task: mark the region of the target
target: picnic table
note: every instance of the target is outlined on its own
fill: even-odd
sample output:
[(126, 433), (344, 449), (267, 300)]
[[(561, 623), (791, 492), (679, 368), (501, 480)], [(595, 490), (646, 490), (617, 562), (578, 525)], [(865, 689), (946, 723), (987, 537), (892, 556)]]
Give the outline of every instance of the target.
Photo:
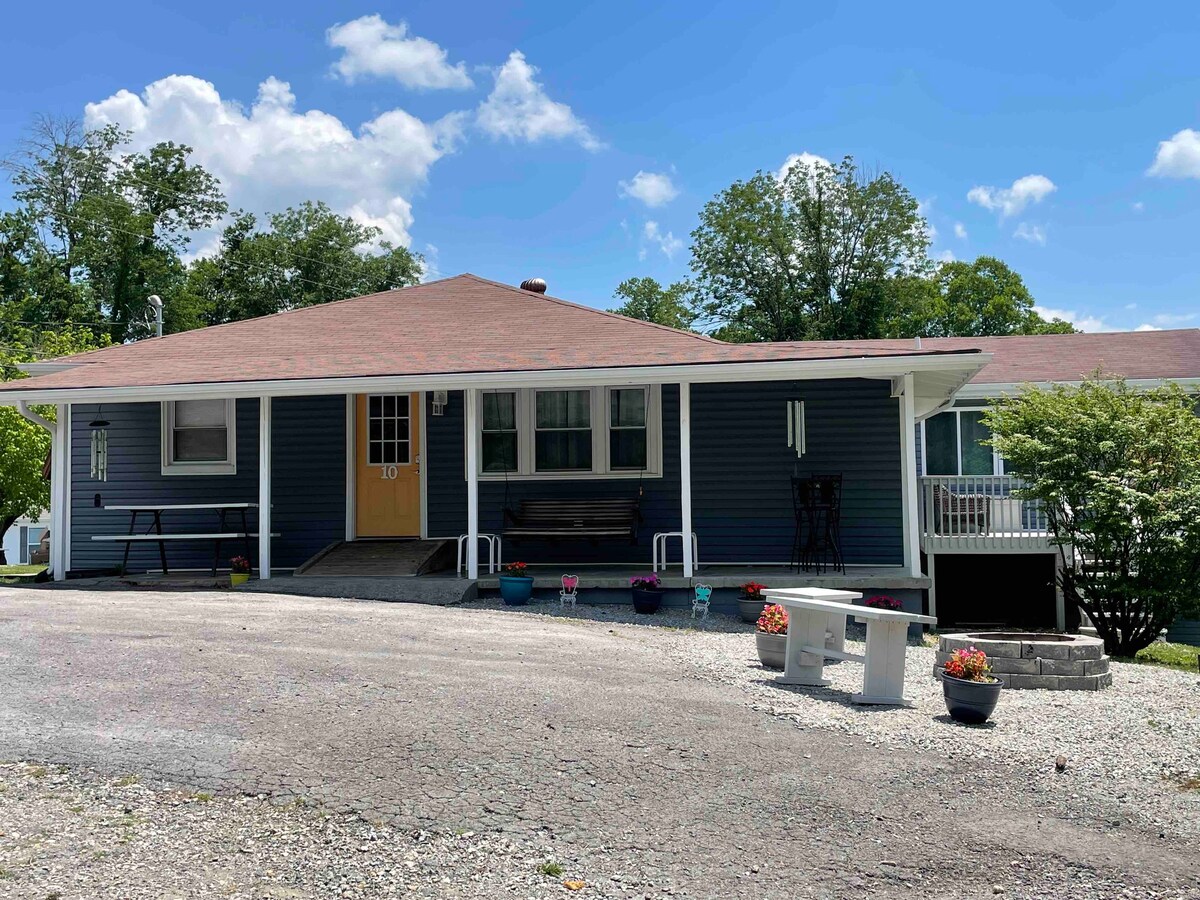
[[(824, 677), (824, 665), (826, 657), (865, 664), (862, 693), (852, 695), (851, 701), (862, 704), (912, 706), (913, 702), (903, 697), (908, 624), (913, 623), (936, 624), (935, 617), (857, 605), (850, 602), (863, 596), (859, 592), (819, 588), (767, 589), (762, 593), (767, 600), (783, 605), (789, 614), (784, 673), (775, 680), (781, 684), (827, 686), (833, 683)], [(827, 634), (844, 635), (847, 616), (867, 619), (866, 651), (862, 655), (846, 652), (843, 647), (826, 647)]]
[[(158, 545), (163, 574), (169, 574), (166, 553), (166, 542), (191, 541), (214, 541), (215, 547), (212, 574), (216, 576), (222, 542), (242, 539), (245, 557), (250, 558), (250, 539), (260, 536), (250, 531), (247, 521), (247, 510), (259, 508), (257, 503), (229, 502), (209, 503), (133, 505), (107, 505), (102, 508), (109, 511), (131, 513), (128, 533), (116, 535), (93, 535), (92, 541), (125, 543), (122, 567), (127, 567), (131, 546), (135, 543), (154, 543)], [(217, 530), (208, 532), (164, 532), (162, 522), (164, 512), (211, 510), (218, 513)], [(148, 516), (153, 519), (142, 533), (137, 531), (138, 516)], [(240, 519), (241, 530), (229, 530), (228, 520), (230, 516)]]

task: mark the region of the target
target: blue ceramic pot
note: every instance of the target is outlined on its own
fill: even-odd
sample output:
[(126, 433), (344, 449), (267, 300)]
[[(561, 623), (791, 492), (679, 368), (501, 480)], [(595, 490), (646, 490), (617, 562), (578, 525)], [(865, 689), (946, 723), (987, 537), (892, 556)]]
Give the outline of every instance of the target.
[(499, 575), (499, 588), (503, 600), (506, 605), (524, 605), (531, 599), (534, 581), (532, 577), (522, 576)]

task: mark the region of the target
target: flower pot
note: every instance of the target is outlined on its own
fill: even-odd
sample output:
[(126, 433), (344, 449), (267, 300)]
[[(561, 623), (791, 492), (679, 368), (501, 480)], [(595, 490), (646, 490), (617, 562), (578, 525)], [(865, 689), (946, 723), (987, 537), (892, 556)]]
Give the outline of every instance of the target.
[(533, 578), (528, 576), (499, 575), (499, 586), (502, 599), (506, 605), (524, 605), (531, 599), (533, 587)]
[(997, 705), (1004, 682), (997, 678), (989, 682), (972, 681), (948, 676), (944, 670), (938, 670), (943, 684), (944, 697), (948, 712), (954, 720), (967, 724), (981, 724), (987, 721)]
[(242, 573), (234, 572), (230, 574), (231, 587), (236, 587), (247, 583), (250, 577), (250, 573)]
[(652, 614), (658, 611), (662, 602), (664, 591), (660, 589), (631, 588), (632, 599), (635, 612), (643, 614)]
[(738, 603), (740, 616), (743, 621), (751, 624), (756, 623), (758, 619), (762, 614), (764, 608), (769, 605), (769, 601), (762, 599), (748, 599), (744, 597), (739, 597)]
[(763, 666), (775, 669), (784, 669), (785, 662), (786, 633), (780, 634), (774, 634), (756, 631), (756, 642), (759, 659)]

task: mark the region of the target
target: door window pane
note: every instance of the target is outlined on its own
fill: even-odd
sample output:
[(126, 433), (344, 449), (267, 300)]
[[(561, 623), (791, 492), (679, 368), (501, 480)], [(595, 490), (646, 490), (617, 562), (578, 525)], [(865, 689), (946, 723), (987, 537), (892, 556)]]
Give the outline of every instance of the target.
[(989, 475), (993, 473), (992, 447), (980, 443), (991, 438), (990, 430), (983, 421), (983, 411), (968, 410), (959, 413), (962, 460), (962, 475)]
[(367, 429), (368, 435), (367, 460), (369, 465), (405, 465), (411, 462), (409, 434), (410, 420), (409, 395), (373, 395), (368, 398), (368, 416)]
[(957, 417), (954, 412), (936, 414), (924, 421), (925, 438), (925, 472), (929, 475), (958, 475)]

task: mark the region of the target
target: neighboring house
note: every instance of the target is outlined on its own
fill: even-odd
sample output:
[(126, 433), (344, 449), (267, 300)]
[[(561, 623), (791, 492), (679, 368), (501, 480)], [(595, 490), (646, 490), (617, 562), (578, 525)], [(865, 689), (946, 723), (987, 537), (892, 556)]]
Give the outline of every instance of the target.
[(5, 557), (10, 565), (23, 565), (30, 564), (32, 558), (36, 560), (42, 537), (50, 527), (48, 517), (33, 519), (21, 517), (3, 534), (3, 546)]

